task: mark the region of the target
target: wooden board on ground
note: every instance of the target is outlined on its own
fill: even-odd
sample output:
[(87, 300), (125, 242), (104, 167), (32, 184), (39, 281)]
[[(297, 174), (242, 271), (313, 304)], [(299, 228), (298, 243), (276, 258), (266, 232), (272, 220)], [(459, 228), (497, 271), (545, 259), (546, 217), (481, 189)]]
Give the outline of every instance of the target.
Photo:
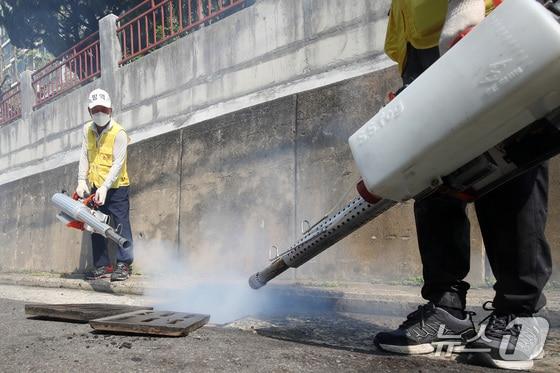
[(196, 314), (168, 311), (160, 311), (140, 310), (119, 315), (107, 317), (90, 321), (90, 326), (96, 330), (100, 331), (155, 335), (172, 336), (184, 336), (208, 323), (210, 316), (202, 314)]
[(25, 304), (25, 312), (27, 315), (50, 319), (75, 321), (80, 322), (88, 322), (91, 320), (116, 315), (139, 310), (152, 310), (154, 307), (146, 307), (126, 305), (95, 303), (73, 304)]

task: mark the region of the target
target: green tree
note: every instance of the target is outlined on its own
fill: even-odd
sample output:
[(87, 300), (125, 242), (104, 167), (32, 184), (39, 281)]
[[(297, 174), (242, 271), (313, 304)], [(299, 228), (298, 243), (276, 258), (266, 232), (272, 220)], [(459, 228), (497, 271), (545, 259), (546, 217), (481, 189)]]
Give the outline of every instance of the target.
[(10, 0), (0, 0), (0, 25), (4, 26), (13, 44), (19, 48), (34, 48), (40, 40), (48, 51), (54, 55), (58, 55), (70, 48), (84, 38), (98, 30), (98, 20), (109, 13), (118, 15), (142, 1), (139, 0)]

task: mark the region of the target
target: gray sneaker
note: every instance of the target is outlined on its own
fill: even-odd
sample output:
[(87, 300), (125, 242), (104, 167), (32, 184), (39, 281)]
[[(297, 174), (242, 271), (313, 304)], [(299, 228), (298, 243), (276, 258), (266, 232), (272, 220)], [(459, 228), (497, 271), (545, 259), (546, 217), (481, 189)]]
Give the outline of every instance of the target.
[(481, 327), (478, 338), (467, 344), (466, 349), (472, 353), (471, 360), (495, 368), (518, 370), (530, 370), (533, 366), (533, 360), (543, 358), (543, 348), (549, 329), (549, 323), (545, 318), (532, 316), (520, 317), (514, 314), (507, 314), (499, 313), (487, 306), (492, 302), (487, 302), (483, 305), (484, 309), (493, 311), (488, 317), (481, 322)]
[[(434, 352), (438, 346), (438, 342), (442, 345), (455, 347), (464, 345), (468, 339), (472, 338), (477, 335), (475, 329), (472, 319), (472, 313), (466, 313), (465, 319), (458, 319), (443, 309), (436, 306), (430, 302), (426, 304), (419, 306), (417, 310), (408, 315), (406, 320), (395, 330), (390, 332), (381, 332), (376, 335), (374, 341), (376, 346), (385, 351), (403, 354), (424, 354)], [(444, 351), (448, 353), (453, 351)]]
[(131, 270), (131, 266), (123, 262), (118, 262), (115, 268), (115, 269), (111, 275), (111, 281), (123, 281), (129, 278), (130, 276)]
[(89, 271), (85, 273), (85, 276), (84, 276), (86, 280), (94, 280), (106, 278), (110, 278), (111, 277), (113, 272), (113, 268), (110, 264), (106, 266), (101, 266)]

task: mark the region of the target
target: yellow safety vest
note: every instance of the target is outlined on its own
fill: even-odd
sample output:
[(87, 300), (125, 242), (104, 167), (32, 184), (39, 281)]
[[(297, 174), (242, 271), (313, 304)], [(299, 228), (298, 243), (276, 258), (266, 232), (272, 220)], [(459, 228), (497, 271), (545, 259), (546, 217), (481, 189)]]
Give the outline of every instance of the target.
[(390, 11), (385, 44), (385, 51), (390, 58), (399, 64), (399, 69), (401, 73), (405, 62), (408, 42), (417, 49), (426, 49), (434, 47), (438, 45), (441, 31), (445, 22), (447, 11), (448, 0), (393, 0)]
[[(112, 127), (104, 132), (97, 143), (95, 132), (95, 125), (90, 121), (87, 138), (87, 146), (89, 166), (88, 175), (88, 181), (96, 187), (100, 187), (104, 182), (113, 164), (113, 149), (116, 136), (119, 132), (124, 130), (118, 123), (112, 120)], [(129, 180), (127, 172), (127, 164), (126, 159), (116, 180), (111, 186), (111, 188), (117, 188), (129, 185)]]
[[(407, 43), (418, 49), (426, 49), (438, 46), (441, 33), (446, 17), (448, 4), (448, 0), (393, 0), (389, 16), (385, 45), (385, 52), (391, 59), (398, 63), (401, 74), (405, 63), (407, 49)], [(486, 10), (486, 14), (490, 13), (501, 1), (497, 0), (485, 0)]]
[(485, 0), (485, 15), (487, 15), (497, 7), (503, 0)]

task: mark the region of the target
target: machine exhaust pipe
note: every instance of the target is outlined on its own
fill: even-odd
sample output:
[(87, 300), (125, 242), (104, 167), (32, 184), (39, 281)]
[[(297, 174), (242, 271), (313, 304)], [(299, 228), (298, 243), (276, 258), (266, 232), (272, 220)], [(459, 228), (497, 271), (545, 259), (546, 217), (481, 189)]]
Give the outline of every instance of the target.
[(258, 289), (262, 287), (271, 280), (290, 268), (296, 268), (308, 261), (334, 244), (384, 212), (396, 204), (397, 202), (391, 200), (383, 199), (373, 203), (369, 203), (361, 197), (356, 197), (342, 209), (332, 214), (327, 216), (314, 226), (307, 231), (302, 238), (289, 249), (272, 260), (272, 262), (263, 270), (252, 275), (249, 279), (249, 286), (254, 289)]

